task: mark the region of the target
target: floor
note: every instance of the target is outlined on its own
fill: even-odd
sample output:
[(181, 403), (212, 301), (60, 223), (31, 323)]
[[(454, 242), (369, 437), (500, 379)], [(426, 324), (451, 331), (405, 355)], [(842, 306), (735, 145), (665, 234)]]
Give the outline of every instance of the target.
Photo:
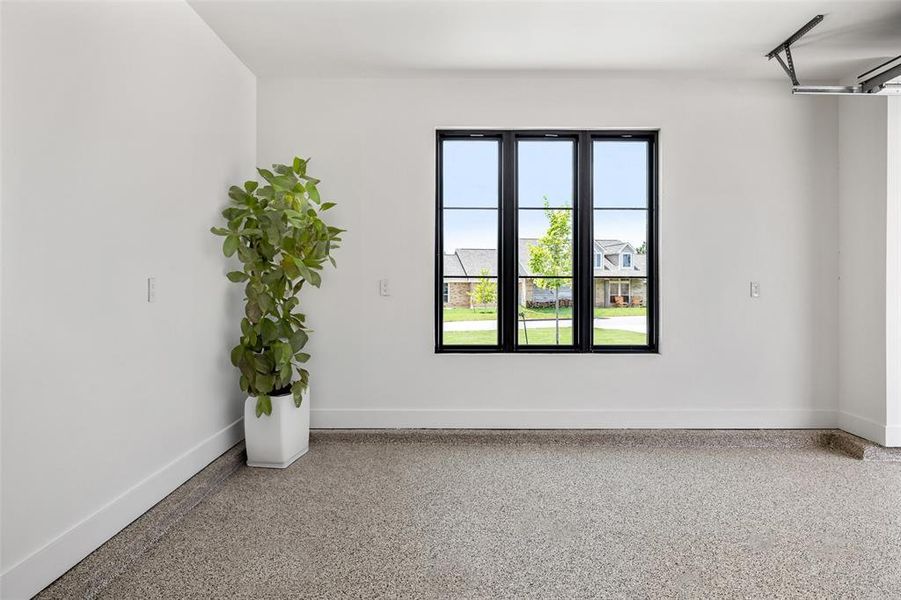
[(742, 447), (719, 443), (613, 443), (579, 433), (498, 432), (461, 434), (317, 434), (310, 452), (285, 471), (239, 468), (97, 596), (117, 600), (140, 598), (756, 598), (897, 598), (901, 587), (901, 463), (860, 461), (814, 444), (788, 444), (784, 447)]

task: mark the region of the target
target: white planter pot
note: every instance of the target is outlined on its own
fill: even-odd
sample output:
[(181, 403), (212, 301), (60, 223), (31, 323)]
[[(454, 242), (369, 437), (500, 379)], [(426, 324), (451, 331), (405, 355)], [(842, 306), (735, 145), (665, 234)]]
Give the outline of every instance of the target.
[(256, 416), (257, 399), (249, 396), (245, 402), (244, 417), (245, 438), (247, 457), (247, 465), (255, 467), (284, 468), (306, 453), (309, 447), (310, 407), (309, 390), (304, 395), (301, 407), (296, 407), (291, 394), (271, 398), (272, 406), (271, 415)]

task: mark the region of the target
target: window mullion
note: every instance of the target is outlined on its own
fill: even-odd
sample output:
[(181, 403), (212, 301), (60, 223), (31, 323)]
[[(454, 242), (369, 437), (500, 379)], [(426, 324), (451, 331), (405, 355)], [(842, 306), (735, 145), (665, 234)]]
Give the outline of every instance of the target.
[(591, 174), (591, 140), (589, 132), (581, 132), (577, 144), (578, 151), (576, 175), (577, 179), (577, 193), (575, 203), (578, 227), (576, 238), (576, 269), (574, 289), (578, 290), (578, 298), (576, 304), (575, 326), (579, 327), (578, 350), (582, 352), (590, 352), (593, 342), (593, 271), (594, 259), (592, 225), (593, 220), (592, 207)]
[(516, 172), (515, 141), (513, 132), (504, 132), (502, 136), (501, 149), (501, 237), (500, 241), (501, 257), (500, 273), (501, 291), (499, 295), (501, 342), (504, 352), (511, 352), (515, 349), (517, 330), (516, 310), (518, 298), (517, 287), (518, 265), (516, 231)]

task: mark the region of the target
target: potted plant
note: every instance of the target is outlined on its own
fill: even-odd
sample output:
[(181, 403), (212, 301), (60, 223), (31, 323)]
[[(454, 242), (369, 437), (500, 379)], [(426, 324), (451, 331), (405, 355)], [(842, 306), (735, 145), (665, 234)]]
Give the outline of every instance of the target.
[(226, 273), (229, 281), (245, 284), (245, 314), (240, 323), (241, 341), (231, 350), (231, 361), (240, 371), (239, 387), (247, 394), (244, 423), (248, 465), (285, 468), (307, 451), (309, 438), (309, 372), (303, 366), (311, 356), (303, 351), (310, 331), (305, 324), (305, 315), (299, 311), (298, 294), (306, 284), (320, 287), (321, 271), (327, 260), (335, 267), (332, 251), (339, 247), (343, 230), (328, 225), (320, 216), (335, 204), (321, 201), (317, 187), (319, 180), (307, 174), (308, 159), (294, 158), (292, 166), (275, 164), (272, 170), (256, 169), (265, 182), (262, 186), (256, 181), (246, 181), (243, 187), (233, 186), (229, 189), (230, 206), (222, 211), (227, 226), (210, 229), (215, 235), (224, 236), (223, 251), (226, 257), (238, 256), (242, 269)]

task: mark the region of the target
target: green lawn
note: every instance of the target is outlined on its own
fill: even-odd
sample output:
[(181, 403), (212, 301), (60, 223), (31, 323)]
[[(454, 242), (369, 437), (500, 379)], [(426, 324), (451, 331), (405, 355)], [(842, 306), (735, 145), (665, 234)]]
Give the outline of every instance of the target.
[[(496, 309), (443, 308), (444, 322), (487, 320), (493, 320), (497, 319)], [(596, 307), (594, 310), (595, 318), (600, 318), (618, 316), (644, 316), (648, 313), (645, 307)], [(524, 312), (527, 320), (554, 318), (554, 308), (527, 308), (520, 307), (518, 312)], [(560, 318), (571, 318), (571, 307), (560, 308)]]
[[(497, 343), (497, 333), (494, 329), (486, 331), (450, 331), (442, 333), (444, 344), (451, 345), (493, 345)], [(595, 342), (600, 345), (644, 345), (648, 342), (645, 334), (623, 330), (595, 329), (594, 334)], [(555, 344), (555, 328), (544, 327), (528, 330), (528, 344)], [(568, 344), (572, 343), (572, 328), (560, 328), (560, 344)], [(525, 336), (521, 327), (519, 333), (519, 344), (526, 344)]]

